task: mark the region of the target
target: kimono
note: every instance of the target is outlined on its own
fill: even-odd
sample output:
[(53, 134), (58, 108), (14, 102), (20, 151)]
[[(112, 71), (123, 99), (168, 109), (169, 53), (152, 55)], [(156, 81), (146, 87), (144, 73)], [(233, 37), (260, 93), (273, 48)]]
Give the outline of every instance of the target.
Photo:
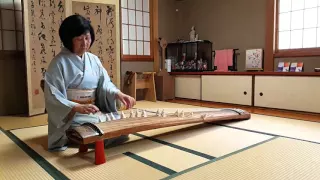
[(77, 103), (69, 99), (67, 93), (69, 89), (88, 90), (94, 90), (95, 94), (95, 100), (94, 102), (101, 112), (110, 113), (117, 112), (116, 99), (115, 97), (119, 90), (111, 81), (109, 75), (102, 65), (98, 57), (88, 52), (85, 53), (81, 58), (64, 47), (59, 54), (51, 61), (44, 78), (45, 82), (44, 94), (45, 96), (45, 104), (48, 115), (48, 149), (52, 151), (67, 149), (68, 139), (65, 132), (68, 128), (79, 125), (85, 122), (96, 123), (105, 121), (105, 118), (101, 118), (101, 116), (76, 113), (71, 117), (69, 115), (72, 109)]

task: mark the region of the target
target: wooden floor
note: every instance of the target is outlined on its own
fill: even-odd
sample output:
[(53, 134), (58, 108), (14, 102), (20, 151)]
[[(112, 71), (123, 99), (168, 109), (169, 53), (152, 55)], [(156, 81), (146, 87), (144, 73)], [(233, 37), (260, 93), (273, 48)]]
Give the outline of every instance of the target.
[(219, 103), (200, 101), (196, 100), (182, 99), (176, 99), (174, 100), (168, 100), (168, 102), (184, 104), (214, 108), (239, 108), (247, 111), (251, 113), (264, 115), (280, 117), (293, 119), (309, 121), (320, 122), (320, 114), (310, 113), (300, 112), (296, 111), (292, 111), (275, 109), (266, 108), (262, 108), (247, 106), (229, 104)]

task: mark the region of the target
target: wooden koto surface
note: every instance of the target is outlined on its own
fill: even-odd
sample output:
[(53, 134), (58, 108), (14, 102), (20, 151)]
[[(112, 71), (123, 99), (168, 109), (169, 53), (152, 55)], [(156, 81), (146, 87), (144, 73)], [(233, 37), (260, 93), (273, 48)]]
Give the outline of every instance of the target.
[[(247, 112), (240, 109), (223, 109), (219, 110), (209, 111), (187, 112), (187, 113), (180, 112), (165, 114), (159, 112), (147, 117), (134, 117), (124, 118), (117, 120), (108, 121), (101, 123), (96, 124), (92, 127), (85, 125), (77, 127), (67, 131), (67, 135), (70, 140), (76, 143), (81, 144), (86, 144), (93, 143), (98, 140), (111, 138), (132, 133), (161, 128), (180, 125), (196, 123), (207, 123), (219, 121), (232, 120), (246, 120), (251, 118), (251, 114)], [(102, 135), (98, 135), (100, 134), (93, 128), (97, 128), (102, 131)]]

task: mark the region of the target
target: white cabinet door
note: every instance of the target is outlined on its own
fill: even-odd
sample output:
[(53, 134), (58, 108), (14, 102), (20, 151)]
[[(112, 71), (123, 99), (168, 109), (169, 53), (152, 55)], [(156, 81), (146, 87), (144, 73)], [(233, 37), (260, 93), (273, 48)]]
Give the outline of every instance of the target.
[(255, 106), (262, 107), (267, 107), (281, 109), (320, 113), (320, 77), (308, 77), (286, 76), (255, 76)]
[(175, 97), (182, 98), (192, 99), (199, 100), (201, 99), (201, 89), (200, 91), (201, 85), (201, 77), (199, 76), (192, 76), (186, 75), (188, 76), (176, 76), (175, 79)]
[(243, 105), (252, 105), (252, 76), (233, 76), (229, 75), (225, 76), (221, 75), (202, 75), (202, 100), (207, 101), (236, 104)]

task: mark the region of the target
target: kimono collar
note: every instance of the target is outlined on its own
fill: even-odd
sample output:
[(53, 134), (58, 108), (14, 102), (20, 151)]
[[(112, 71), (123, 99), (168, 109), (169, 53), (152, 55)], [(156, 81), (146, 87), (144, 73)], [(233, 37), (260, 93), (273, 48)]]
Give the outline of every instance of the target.
[(62, 50), (62, 52), (71, 54), (77, 57), (78, 60), (83, 62), (84, 60), (85, 52), (82, 57), (78, 56), (77, 54), (73, 53), (68, 49), (64, 47), (63, 46), (61, 52)]

